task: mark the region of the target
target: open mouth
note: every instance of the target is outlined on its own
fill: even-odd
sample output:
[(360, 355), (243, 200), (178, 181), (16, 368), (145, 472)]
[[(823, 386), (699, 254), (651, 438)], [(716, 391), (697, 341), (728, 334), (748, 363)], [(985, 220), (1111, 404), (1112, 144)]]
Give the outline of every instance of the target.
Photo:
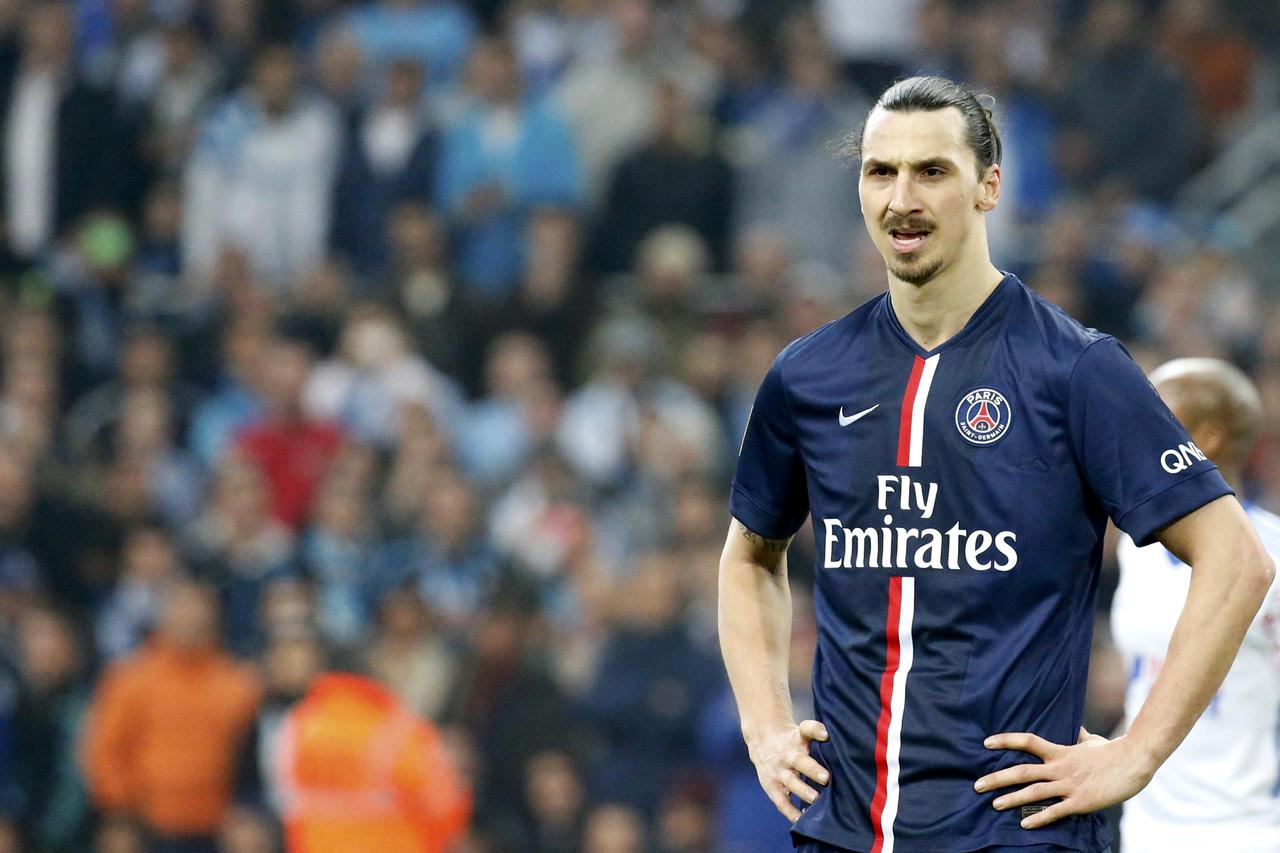
[(918, 250), (924, 243), (931, 232), (924, 230), (894, 229), (889, 232), (893, 248), (900, 253), (909, 253)]

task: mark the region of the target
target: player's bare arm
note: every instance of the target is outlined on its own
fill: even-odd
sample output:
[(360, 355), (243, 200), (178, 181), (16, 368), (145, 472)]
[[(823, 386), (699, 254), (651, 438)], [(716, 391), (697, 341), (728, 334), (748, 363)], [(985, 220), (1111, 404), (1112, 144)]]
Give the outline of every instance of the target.
[(980, 778), (974, 787), (981, 792), (1024, 786), (994, 799), (994, 807), (1003, 810), (1056, 797), (1060, 801), (1021, 822), (1028, 829), (1045, 826), (1066, 816), (1096, 811), (1123, 801), (1140, 791), (1187, 734), (1222, 682), (1270, 586), (1276, 568), (1236, 498), (1227, 495), (1209, 503), (1165, 528), (1158, 537), (1163, 545), (1193, 568), (1190, 591), (1173, 634), (1165, 664), (1127, 734), (1110, 741), (1082, 730), (1078, 744), (1056, 745), (1029, 733), (1000, 733), (985, 740), (989, 749), (1012, 749), (1030, 753), (1042, 762), (1019, 765)]
[(763, 553), (785, 554), (791, 542), (791, 538), (783, 539), (766, 539), (735, 520), (734, 523), (740, 533), (747, 541), (753, 550)]
[(739, 710), (744, 738), (763, 789), (780, 812), (794, 822), (801, 814), (788, 796), (794, 794), (807, 804), (815, 801), (819, 792), (809, 783), (826, 784), (829, 773), (809, 755), (809, 742), (828, 738), (824, 725), (811, 719), (796, 724), (788, 687), (787, 662), (791, 631), (791, 599), (787, 577), (786, 549), (791, 539), (766, 539), (733, 518), (721, 557), (719, 580), (719, 633), (722, 652)]

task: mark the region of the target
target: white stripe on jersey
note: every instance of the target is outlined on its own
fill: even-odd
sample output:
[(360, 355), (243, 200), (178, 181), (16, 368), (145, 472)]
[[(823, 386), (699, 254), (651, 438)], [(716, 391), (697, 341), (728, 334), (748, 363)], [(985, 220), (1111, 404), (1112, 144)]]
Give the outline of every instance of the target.
[(913, 403), (909, 457), (909, 466), (916, 467), (921, 465), (923, 446), (923, 435), (925, 411), (932, 381), (937, 368), (940, 354), (936, 354), (924, 360), (924, 365), (915, 397)]
[(886, 763), (887, 767), (886, 788), (886, 799), (881, 819), (881, 825), (884, 839), (881, 853), (894, 853), (894, 834), (893, 827), (898, 809), (900, 789), (900, 766), (901, 734), (905, 704), (905, 694), (907, 679), (913, 663), (913, 650), (912, 629), (915, 593), (913, 577), (902, 577), (900, 611), (897, 629), (900, 653), (898, 669), (894, 679), (891, 700), (891, 714), (887, 737)]

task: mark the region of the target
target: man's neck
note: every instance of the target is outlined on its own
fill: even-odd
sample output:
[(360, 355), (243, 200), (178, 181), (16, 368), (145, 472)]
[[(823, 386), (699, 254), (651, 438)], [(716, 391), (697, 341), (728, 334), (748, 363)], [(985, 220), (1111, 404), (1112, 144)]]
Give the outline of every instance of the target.
[(889, 287), (892, 309), (907, 334), (926, 351), (934, 349), (961, 331), (972, 316), (999, 284), (1003, 276), (985, 255), (972, 263), (954, 265), (923, 285), (909, 284), (889, 274)]

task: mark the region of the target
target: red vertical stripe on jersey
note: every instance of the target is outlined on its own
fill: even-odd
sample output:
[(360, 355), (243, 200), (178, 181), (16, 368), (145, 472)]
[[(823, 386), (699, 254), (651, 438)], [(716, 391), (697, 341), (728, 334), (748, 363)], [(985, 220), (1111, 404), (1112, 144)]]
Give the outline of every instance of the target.
[[(892, 716), (892, 701), (894, 682), (900, 662), (900, 639), (898, 635), (902, 593), (902, 577), (892, 576), (889, 580), (889, 596), (886, 626), (886, 666), (881, 680), (880, 691), (881, 709), (877, 726), (875, 754), (876, 766), (876, 787), (871, 805), (871, 818), (874, 834), (874, 843), (869, 853), (881, 853), (885, 842), (882, 824), (882, 819), (888, 791), (888, 733)], [(908, 400), (913, 396), (923, 362), (918, 357), (908, 391)]]
[(914, 359), (913, 365), (902, 403), (900, 418), (899, 440), (897, 456), (897, 466), (908, 466), (910, 462), (910, 455), (913, 409), (921, 378), (925, 365), (925, 360), (917, 355)]

